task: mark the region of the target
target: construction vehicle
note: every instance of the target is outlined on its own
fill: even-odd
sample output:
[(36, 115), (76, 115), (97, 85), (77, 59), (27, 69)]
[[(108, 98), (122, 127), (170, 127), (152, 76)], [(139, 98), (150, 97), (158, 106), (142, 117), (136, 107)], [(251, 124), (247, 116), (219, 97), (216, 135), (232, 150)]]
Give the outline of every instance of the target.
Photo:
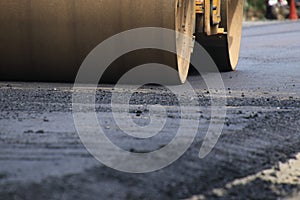
[[(242, 27), (243, 0), (152, 0), (148, 1), (138, 0), (32, 0), (25, 1), (14, 0), (1, 0), (0, 5), (0, 80), (19, 81), (54, 81), (73, 82), (81, 64), (90, 51), (106, 39), (120, 32), (141, 27), (160, 27), (178, 31), (192, 38), (194, 37), (204, 47), (214, 60), (220, 71), (230, 71), (235, 69), (238, 62)], [(110, 72), (106, 75), (108, 81), (115, 81), (130, 68), (144, 63), (155, 62), (166, 64), (178, 70), (181, 82), (186, 80), (190, 65), (179, 61), (178, 56), (162, 51), (149, 49), (132, 52), (115, 61), (110, 68)], [(179, 48), (190, 48), (179, 44), (174, 34), (174, 44)]]

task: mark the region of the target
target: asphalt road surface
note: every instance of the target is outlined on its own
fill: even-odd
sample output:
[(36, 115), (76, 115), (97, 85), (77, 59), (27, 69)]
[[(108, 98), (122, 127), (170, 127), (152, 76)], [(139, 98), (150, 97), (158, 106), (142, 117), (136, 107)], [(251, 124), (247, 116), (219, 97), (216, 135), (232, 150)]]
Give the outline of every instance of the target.
[[(191, 108), (191, 112), (201, 113), (200, 118), (190, 118), (190, 128), (199, 126), (198, 133), (193, 143), (183, 156), (169, 166), (155, 172), (144, 174), (129, 174), (106, 167), (89, 154), (81, 142), (76, 131), (72, 115), (72, 85), (53, 83), (16, 83), (0, 82), (0, 199), (29, 200), (45, 199), (61, 200), (86, 199), (90, 200), (107, 199), (280, 199), (300, 199), (300, 26), (300, 22), (260, 22), (256, 23), (245, 23), (243, 37), (240, 62), (237, 71), (222, 74), (227, 94), (227, 114), (223, 131), (218, 143), (210, 154), (202, 159), (197, 156), (210, 121), (210, 95), (199, 76), (191, 75), (188, 80), (195, 86), (199, 99), (199, 105)], [(126, 150), (138, 153), (148, 152), (159, 149), (170, 142), (176, 131), (180, 118), (175, 111), (161, 117), (167, 117), (167, 126), (159, 135), (149, 139), (137, 139), (124, 135), (113, 122), (109, 106), (113, 85), (104, 85), (98, 87), (96, 104), (97, 116), (108, 137), (116, 144)], [(145, 86), (135, 93), (131, 100), (130, 114), (137, 124), (149, 123), (149, 111), (146, 104), (161, 105), (176, 110), (179, 104), (169, 90), (157, 86)], [(121, 98), (129, 91), (121, 90), (118, 93)]]

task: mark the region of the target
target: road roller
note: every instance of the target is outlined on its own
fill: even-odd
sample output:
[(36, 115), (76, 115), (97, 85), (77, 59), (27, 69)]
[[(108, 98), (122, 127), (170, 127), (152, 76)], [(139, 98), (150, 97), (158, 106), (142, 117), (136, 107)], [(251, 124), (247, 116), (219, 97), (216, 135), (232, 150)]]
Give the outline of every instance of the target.
[[(137, 0), (0, 0), (0, 7), (0, 81), (40, 81), (63, 82), (74, 82), (77, 73), (86, 56), (98, 45), (110, 37), (127, 30), (145, 27), (159, 27), (173, 30), (182, 33), (201, 44), (210, 55), (221, 72), (235, 70), (238, 62), (242, 28), (243, 0), (153, 0), (149, 1)], [(186, 80), (190, 66), (189, 62), (185, 62), (176, 54), (156, 49), (143, 49), (131, 52), (120, 57), (111, 64), (101, 80), (105, 82), (114, 82), (130, 69), (136, 66), (147, 63), (159, 63), (167, 65), (177, 70), (179, 79), (182, 83)], [(181, 44), (175, 33), (173, 38), (169, 38), (178, 51), (190, 51), (190, 46)], [(119, 46), (112, 46), (112, 50)]]

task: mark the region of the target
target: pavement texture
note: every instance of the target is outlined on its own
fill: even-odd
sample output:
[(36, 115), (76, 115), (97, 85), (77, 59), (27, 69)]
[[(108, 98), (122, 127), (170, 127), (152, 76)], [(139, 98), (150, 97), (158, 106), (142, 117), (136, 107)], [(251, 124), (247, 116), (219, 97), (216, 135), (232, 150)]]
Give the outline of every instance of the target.
[[(202, 160), (197, 156), (210, 121), (210, 94), (200, 76), (193, 74), (189, 75), (189, 82), (194, 86), (199, 98), (199, 105), (191, 108), (192, 112), (201, 113), (200, 118), (191, 118), (189, 122), (191, 127), (199, 126), (197, 135), (191, 147), (176, 161), (166, 168), (146, 174), (131, 174), (117, 171), (103, 165), (88, 152), (80, 140), (75, 128), (72, 113), (72, 85), (55, 83), (32, 83), (0, 82), (0, 200), (33, 200), (110, 199), (300, 199), (300, 33), (300, 22), (288, 22), (276, 23), (263, 22), (255, 23), (244, 23), (244, 29), (240, 61), (237, 72), (222, 73), (227, 95), (227, 114), (222, 135), (212, 152)], [(126, 150), (137, 153), (154, 151), (168, 144), (176, 131), (179, 117), (178, 112), (173, 111), (167, 115), (167, 126), (158, 136), (142, 140), (123, 135), (114, 122), (111, 114), (110, 99), (114, 85), (100, 85), (97, 91), (96, 102), (97, 116), (108, 137), (116, 144)], [(178, 102), (171, 92), (160, 86), (144, 86), (134, 94), (130, 101), (132, 105), (130, 113), (137, 124), (149, 124), (149, 111), (146, 105), (155, 105), (160, 104), (173, 110), (178, 110)], [(120, 98), (129, 91), (123, 90), (118, 91)]]

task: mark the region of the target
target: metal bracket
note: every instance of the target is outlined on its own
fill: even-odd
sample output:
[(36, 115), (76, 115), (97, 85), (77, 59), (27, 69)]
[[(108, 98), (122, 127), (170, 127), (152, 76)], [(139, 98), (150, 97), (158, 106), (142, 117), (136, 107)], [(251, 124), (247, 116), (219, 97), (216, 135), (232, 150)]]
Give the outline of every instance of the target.
[(196, 14), (204, 14), (204, 0), (197, 0), (195, 1), (196, 5), (195, 6), (196, 10)]
[(207, 35), (211, 35), (224, 34), (224, 29), (218, 27), (221, 21), (221, 0), (205, 0), (204, 3), (204, 31)]

